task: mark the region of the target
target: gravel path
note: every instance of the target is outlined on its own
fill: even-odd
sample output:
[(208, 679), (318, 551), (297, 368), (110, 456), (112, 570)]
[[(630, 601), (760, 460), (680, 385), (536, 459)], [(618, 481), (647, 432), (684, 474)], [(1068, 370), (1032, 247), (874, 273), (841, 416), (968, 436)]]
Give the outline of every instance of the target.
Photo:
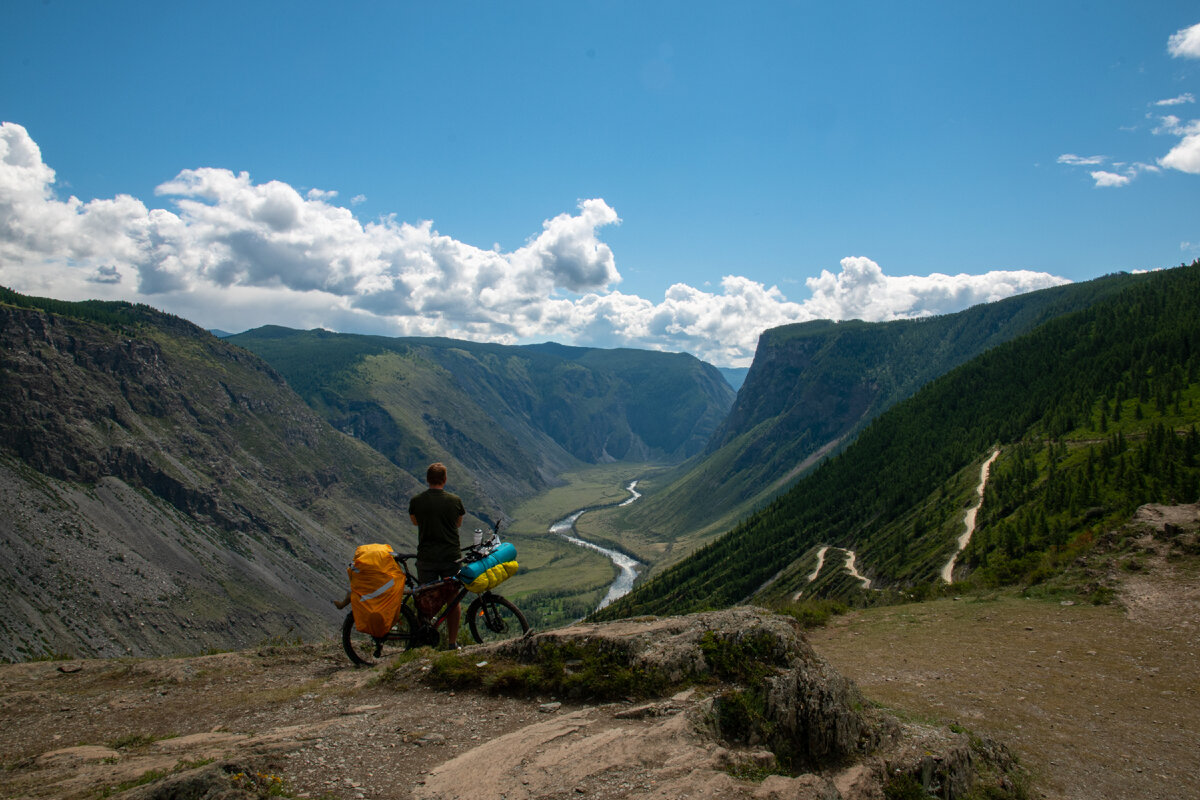
[(982, 504), (984, 491), (987, 481), (991, 465), (1001, 453), (998, 448), (981, 466), (979, 482), (976, 490), (977, 502), (964, 513), (964, 520), (965, 532), (959, 536), (955, 552), (944, 566), (941, 573), (942, 580), (947, 583), (952, 583), (953, 570), (958, 556), (968, 545), (975, 529), (977, 513)]
[[(817, 563), (814, 569), (806, 578), (805, 584), (806, 586), (815, 580), (823, 567), (826, 554), (830, 546), (821, 546), (817, 553)], [(802, 588), (795, 593), (793, 597), (793, 601), (798, 601), (803, 593), (804, 589)]]

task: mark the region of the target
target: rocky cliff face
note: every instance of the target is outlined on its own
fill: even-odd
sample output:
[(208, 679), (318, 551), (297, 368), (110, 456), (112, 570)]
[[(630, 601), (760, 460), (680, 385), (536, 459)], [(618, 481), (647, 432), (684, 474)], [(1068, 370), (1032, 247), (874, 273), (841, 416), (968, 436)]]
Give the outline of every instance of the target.
[(14, 660), (61, 652), (79, 655), (160, 654), (250, 643), (274, 635), (315, 635), (334, 622), (326, 600), (339, 594), (353, 545), (368, 539), (399, 543), (395, 528), (416, 482), (364, 445), (331, 429), (292, 393), (280, 376), (251, 354), (222, 342), (187, 322), (140, 307), (121, 305), (108, 324), (0, 303), (0, 495), (3, 499), (0, 536), (8, 556), (0, 566), (0, 656)]

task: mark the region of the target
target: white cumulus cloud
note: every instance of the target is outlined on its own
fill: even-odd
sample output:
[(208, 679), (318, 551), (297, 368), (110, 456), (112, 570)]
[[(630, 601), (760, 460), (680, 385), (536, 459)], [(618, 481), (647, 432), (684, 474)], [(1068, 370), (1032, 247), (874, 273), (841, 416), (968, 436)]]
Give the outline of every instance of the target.
[(1152, 132), (1156, 134), (1176, 136), (1180, 137), (1180, 141), (1164, 156), (1157, 161), (1159, 166), (1194, 174), (1200, 174), (1200, 120), (1192, 120), (1186, 123), (1173, 114), (1160, 118), (1158, 126)]
[(887, 276), (876, 262), (864, 257), (848, 257), (841, 260), (841, 273), (836, 275), (824, 269), (818, 277), (808, 279), (806, 283), (813, 296), (802, 305), (810, 318), (848, 319), (853, 318), (875, 321), (922, 317), (950, 313), (967, 307), (1050, 286), (1064, 284), (1068, 281), (1040, 272), (1023, 270), (951, 275), (936, 273), (925, 276)]
[(741, 276), (727, 275), (716, 292), (676, 283), (657, 301), (615, 290), (621, 279), (612, 249), (600, 239), (600, 230), (620, 222), (617, 212), (601, 198), (582, 199), (575, 210), (543, 221), (541, 230), (512, 252), (474, 247), (439, 232), (430, 220), (411, 224), (388, 217), (363, 224), (335, 201), (336, 193), (314, 188), (302, 193), (284, 182), (254, 183), (248, 174), (217, 168), (185, 169), (155, 190), (171, 208), (152, 208), (130, 195), (87, 201), (55, 195), (55, 171), (44, 163), (38, 146), (21, 124), (0, 123), (0, 282), (18, 291), (67, 299), (121, 299), (150, 304), (210, 327), (235, 330), (266, 324), (390, 335), (436, 335), (511, 343), (550, 339), (603, 347), (626, 346), (686, 352), (720, 365), (748, 365), (762, 329), (816, 318), (884, 320), (954, 312), (970, 305), (1067, 282), (1044, 272), (998, 271), (977, 275), (889, 276), (868, 257), (843, 258), (838, 274), (826, 271), (807, 281), (808, 299), (790, 300), (777, 288)]
[(1168, 52), (1174, 57), (1200, 58), (1200, 22), (1170, 35), (1168, 42)]
[(1162, 166), (1193, 174), (1200, 174), (1200, 133), (1193, 133), (1186, 136), (1163, 157), (1158, 163)]
[(1129, 184), (1131, 180), (1131, 176), (1100, 170), (1089, 173), (1095, 182), (1095, 186), (1099, 188), (1112, 187), (1120, 187)]
[(1187, 92), (1174, 97), (1160, 100), (1155, 103), (1156, 106), (1172, 106), (1196, 102), (1193, 93)]

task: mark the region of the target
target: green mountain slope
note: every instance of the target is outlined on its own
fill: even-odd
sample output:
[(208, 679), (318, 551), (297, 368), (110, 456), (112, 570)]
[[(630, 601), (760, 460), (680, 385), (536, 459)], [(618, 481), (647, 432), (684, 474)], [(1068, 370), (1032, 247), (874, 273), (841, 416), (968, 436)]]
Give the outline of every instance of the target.
[(175, 317), (124, 303), (63, 303), (0, 291), (0, 535), (6, 555), (0, 565), (0, 658), (21, 659), (60, 651), (84, 655), (159, 654), (252, 644), (272, 635), (326, 636), (337, 618), (329, 600), (345, 592), (345, 566), (356, 544), (378, 540), (400, 546), (410, 534), (404, 509), (418, 482), (358, 440), (335, 431), (290, 390), (280, 375), (255, 356)]
[[(1200, 297), (1200, 262), (1187, 267), (1123, 279), (1119, 291), (1085, 309), (1050, 320), (1024, 336), (998, 346), (936, 380), (871, 423), (847, 449), (732, 530), (606, 610), (601, 616), (679, 612), (740, 602), (769, 584), (779, 591), (802, 588), (796, 582), (821, 544), (855, 551), (858, 570), (873, 580), (872, 587), (929, 585), (954, 550), (955, 530), (983, 461), (998, 446), (1003, 453), (994, 466), (1005, 490), (985, 499), (978, 541), (964, 554), (967, 565), (990, 570), (991, 580), (1034, 579), (1038, 565), (1053, 569), (1054, 556), (1104, 518), (1126, 515), (1143, 502), (1195, 502), (1197, 385), (1200, 380), (1200, 319), (1194, 298)], [(1130, 430), (1102, 434), (1116, 414)], [(1082, 475), (1060, 476), (1070, 464), (1081, 464)], [(1129, 445), (1133, 435), (1145, 442), (1140, 450)]]
[(611, 512), (591, 522), (614, 538), (620, 530), (644, 531), (649, 541), (667, 542), (668, 562), (676, 560), (766, 502), (829, 453), (851, 440), (867, 423), (932, 380), (990, 348), (1017, 337), (1049, 319), (1084, 308), (1137, 282), (1137, 276), (1114, 275), (1085, 283), (1047, 289), (933, 318), (879, 323), (818, 321), (774, 328), (762, 333), (754, 362), (727, 418), (715, 432), (703, 454), (646, 486), (655, 501)]
[(557, 345), (509, 346), (425, 338), (392, 338), (266, 327), (233, 336), (229, 340), (255, 352), (284, 374), (294, 389), (333, 425), (365, 441), (413, 476), (423, 475), (425, 466), (435, 458), (448, 463), (469, 507), (500, 515), (517, 500), (547, 488), (573, 464), (618, 461), (680, 461), (701, 451), (732, 403), (734, 393), (716, 369), (688, 355), (629, 350), (605, 350)]

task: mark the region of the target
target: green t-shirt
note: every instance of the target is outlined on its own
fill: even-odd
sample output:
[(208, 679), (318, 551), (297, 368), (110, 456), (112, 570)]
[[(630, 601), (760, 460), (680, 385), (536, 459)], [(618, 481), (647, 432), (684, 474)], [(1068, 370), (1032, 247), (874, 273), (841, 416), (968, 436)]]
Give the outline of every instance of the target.
[(459, 543), (458, 524), (466, 512), (459, 496), (444, 490), (430, 488), (410, 499), (409, 513), (418, 520), (418, 543), (417, 554), (419, 562), (444, 563), (457, 561), (461, 555)]

